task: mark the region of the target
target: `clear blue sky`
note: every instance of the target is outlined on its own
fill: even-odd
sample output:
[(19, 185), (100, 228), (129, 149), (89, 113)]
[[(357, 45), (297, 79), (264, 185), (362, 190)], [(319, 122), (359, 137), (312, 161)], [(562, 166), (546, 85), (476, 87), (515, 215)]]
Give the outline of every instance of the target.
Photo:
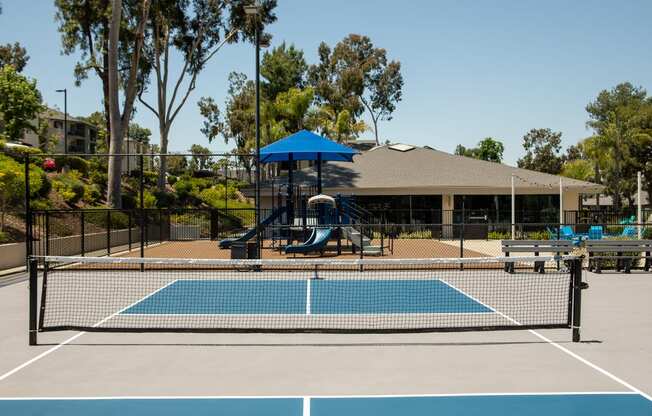
[[(587, 136), (585, 105), (601, 91), (625, 80), (652, 89), (652, 54), (650, 50), (652, 6), (650, 0), (606, 1), (491, 1), (457, 0), (442, 1), (334, 0), (279, 0), (278, 21), (268, 28), (277, 44), (285, 40), (303, 49), (310, 64), (316, 61), (316, 48), (322, 40), (332, 45), (350, 33), (368, 34), (376, 45), (387, 49), (389, 58), (401, 60), (405, 81), (404, 94), (393, 121), (381, 124), (380, 132), (382, 139), (429, 146), (451, 152), (459, 142), (470, 147), (483, 137), (491, 136), (502, 140), (506, 145), (505, 160), (513, 164), (522, 154), (521, 138), (530, 128), (547, 127), (562, 132), (565, 147)], [(74, 115), (86, 115), (101, 108), (100, 83), (93, 76), (77, 89), (72, 82), (75, 57), (62, 56), (52, 0), (0, 0), (4, 9), (0, 19), (0, 43), (20, 41), (32, 56), (24, 73), (36, 79), (47, 103), (63, 107), (63, 98), (53, 90), (65, 87), (69, 89), (69, 112)], [(220, 103), (224, 103), (228, 72), (235, 70), (253, 75), (253, 47), (244, 44), (225, 47), (198, 79), (198, 87), (174, 124), (171, 134), (171, 149), (184, 152), (192, 143), (209, 144), (200, 132), (201, 120), (195, 102), (203, 95), (211, 95)], [(158, 141), (157, 121), (143, 106), (139, 106), (136, 121), (152, 130), (154, 143)], [(228, 148), (221, 140), (208, 146), (213, 150), (222, 151)], [(369, 132), (362, 136), (370, 139), (373, 133)]]

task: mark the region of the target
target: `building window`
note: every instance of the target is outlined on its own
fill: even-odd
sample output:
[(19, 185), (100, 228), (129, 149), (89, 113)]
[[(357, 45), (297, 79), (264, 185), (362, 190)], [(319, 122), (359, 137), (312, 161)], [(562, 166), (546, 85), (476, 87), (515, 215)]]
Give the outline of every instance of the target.
[(53, 125), (55, 129), (63, 129), (63, 122), (59, 120), (54, 120)]
[(85, 125), (81, 123), (69, 123), (69, 134), (72, 135), (83, 137), (85, 137)]

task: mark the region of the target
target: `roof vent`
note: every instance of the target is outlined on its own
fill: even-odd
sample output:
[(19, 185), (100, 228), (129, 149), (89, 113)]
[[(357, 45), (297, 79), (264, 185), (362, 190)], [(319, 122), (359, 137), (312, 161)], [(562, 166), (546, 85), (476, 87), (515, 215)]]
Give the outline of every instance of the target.
[(401, 152), (407, 152), (412, 150), (416, 147), (412, 145), (402, 144), (394, 144), (388, 146), (389, 149)]

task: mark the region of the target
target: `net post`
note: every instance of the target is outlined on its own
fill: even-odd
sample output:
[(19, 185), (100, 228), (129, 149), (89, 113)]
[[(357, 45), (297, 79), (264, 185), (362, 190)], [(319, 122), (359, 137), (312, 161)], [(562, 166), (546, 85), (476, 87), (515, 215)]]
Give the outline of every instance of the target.
[(572, 261), (571, 269), (573, 284), (573, 296), (572, 331), (572, 342), (580, 342), (581, 314), (581, 294), (584, 287), (582, 280), (582, 258), (577, 258)]
[(38, 290), (38, 260), (32, 257), (30, 257), (28, 261), (29, 279), (29, 345), (33, 346), (37, 345), (37, 332)]

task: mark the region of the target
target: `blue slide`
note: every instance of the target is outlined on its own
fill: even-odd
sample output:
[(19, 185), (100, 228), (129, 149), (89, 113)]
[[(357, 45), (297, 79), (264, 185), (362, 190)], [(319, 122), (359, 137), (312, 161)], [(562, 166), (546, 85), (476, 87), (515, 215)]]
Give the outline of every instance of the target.
[[(251, 239), (255, 236), (256, 232), (255, 227), (250, 229), (243, 234), (235, 238), (224, 239), (219, 242), (219, 248), (224, 249), (230, 248), (233, 242), (242, 242), (247, 241)], [(286, 209), (284, 207), (273, 211), (268, 217), (261, 221), (261, 232), (268, 225), (272, 223), (284, 213)]]
[(332, 228), (314, 228), (309, 238), (303, 243), (288, 246), (284, 249), (286, 254), (293, 254), (300, 253), (304, 254), (317, 251), (322, 251), (330, 239), (332, 232)]

